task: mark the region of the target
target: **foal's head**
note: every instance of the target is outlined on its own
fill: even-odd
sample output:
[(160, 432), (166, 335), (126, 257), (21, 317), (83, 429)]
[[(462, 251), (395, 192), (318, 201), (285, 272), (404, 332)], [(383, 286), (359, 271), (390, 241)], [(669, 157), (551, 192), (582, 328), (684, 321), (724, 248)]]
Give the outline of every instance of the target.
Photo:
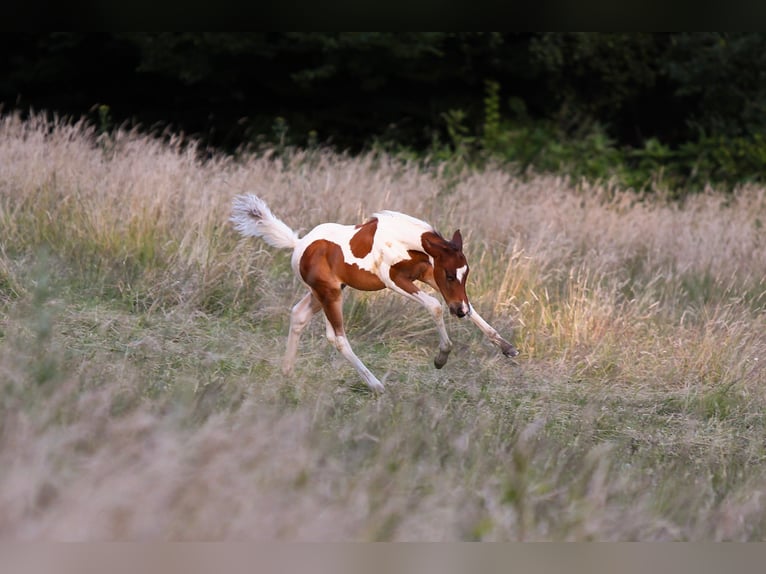
[(433, 257), (433, 269), (434, 279), (449, 308), (450, 312), (460, 318), (464, 317), (470, 313), (470, 307), (465, 289), (469, 268), (465, 257), (462, 251), (462, 237), (458, 229), (449, 241), (436, 234), (427, 234), (422, 237), (423, 246), (427, 253)]

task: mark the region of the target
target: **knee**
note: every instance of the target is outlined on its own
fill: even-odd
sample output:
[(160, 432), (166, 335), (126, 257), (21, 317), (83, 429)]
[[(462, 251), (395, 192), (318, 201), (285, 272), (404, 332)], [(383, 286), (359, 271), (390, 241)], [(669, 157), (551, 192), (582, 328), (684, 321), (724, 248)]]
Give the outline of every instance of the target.
[(440, 303), (435, 305), (431, 306), (430, 305), (429, 310), (434, 319), (438, 321), (442, 319), (443, 317), (443, 309)]

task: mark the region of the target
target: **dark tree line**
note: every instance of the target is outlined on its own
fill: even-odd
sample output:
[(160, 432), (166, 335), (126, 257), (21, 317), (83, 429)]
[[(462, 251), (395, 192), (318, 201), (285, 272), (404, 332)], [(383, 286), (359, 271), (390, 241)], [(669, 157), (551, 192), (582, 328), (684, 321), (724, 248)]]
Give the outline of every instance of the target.
[(747, 142), (763, 133), (766, 126), (766, 35), (761, 33), (708, 33), (81, 33), (6, 33), (0, 37), (0, 96), (5, 110), (46, 110), (72, 116), (91, 115), (95, 121), (116, 123), (131, 122), (149, 129), (161, 126), (191, 134), (214, 146), (231, 149), (259, 139), (289, 136), (296, 145), (312, 140), (357, 150), (380, 140), (422, 150), (439, 137), (446, 139), (445, 113), (460, 109), (467, 133), (480, 136), (486, 120), (486, 93), (488, 82), (499, 87), (496, 106), (505, 128), (542, 121), (565, 137), (576, 138), (597, 126), (617, 147), (640, 149), (651, 141), (671, 149), (703, 140)]

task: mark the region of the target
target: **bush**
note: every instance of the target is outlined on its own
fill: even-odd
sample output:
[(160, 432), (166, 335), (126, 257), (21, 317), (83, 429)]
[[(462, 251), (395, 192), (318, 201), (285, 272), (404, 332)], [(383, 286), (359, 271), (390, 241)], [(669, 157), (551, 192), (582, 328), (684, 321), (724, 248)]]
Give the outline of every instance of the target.
[(642, 147), (620, 146), (608, 135), (607, 127), (592, 121), (571, 134), (554, 121), (532, 119), (528, 114), (523, 100), (512, 97), (507, 100), (508, 117), (501, 114), (500, 85), (488, 80), (485, 84), (484, 120), (480, 130), (471, 130), (469, 115), (462, 109), (453, 109), (443, 115), (451, 147), (447, 149), (436, 139), (429, 156), (439, 159), (459, 159), (480, 166), (491, 160), (499, 160), (515, 167), (519, 173), (534, 172), (565, 174), (577, 180), (605, 181), (610, 180), (625, 188), (640, 190), (664, 189), (677, 197), (701, 190), (710, 185), (732, 190), (736, 185), (748, 182), (762, 182), (766, 167), (766, 138), (761, 134), (733, 137), (700, 135), (696, 140), (686, 142), (675, 148), (655, 138), (644, 139)]

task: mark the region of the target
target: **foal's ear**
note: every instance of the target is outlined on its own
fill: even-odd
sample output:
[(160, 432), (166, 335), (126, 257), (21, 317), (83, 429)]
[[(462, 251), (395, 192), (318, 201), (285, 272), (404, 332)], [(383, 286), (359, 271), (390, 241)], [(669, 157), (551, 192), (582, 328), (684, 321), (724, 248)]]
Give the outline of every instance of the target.
[(442, 237), (435, 233), (430, 238), (429, 234), (423, 234), (421, 241), (426, 253), (432, 256), (436, 256), (444, 253), (446, 242)]
[(459, 251), (462, 250), (462, 236), (459, 229), (457, 230), (456, 230), (451, 241)]

